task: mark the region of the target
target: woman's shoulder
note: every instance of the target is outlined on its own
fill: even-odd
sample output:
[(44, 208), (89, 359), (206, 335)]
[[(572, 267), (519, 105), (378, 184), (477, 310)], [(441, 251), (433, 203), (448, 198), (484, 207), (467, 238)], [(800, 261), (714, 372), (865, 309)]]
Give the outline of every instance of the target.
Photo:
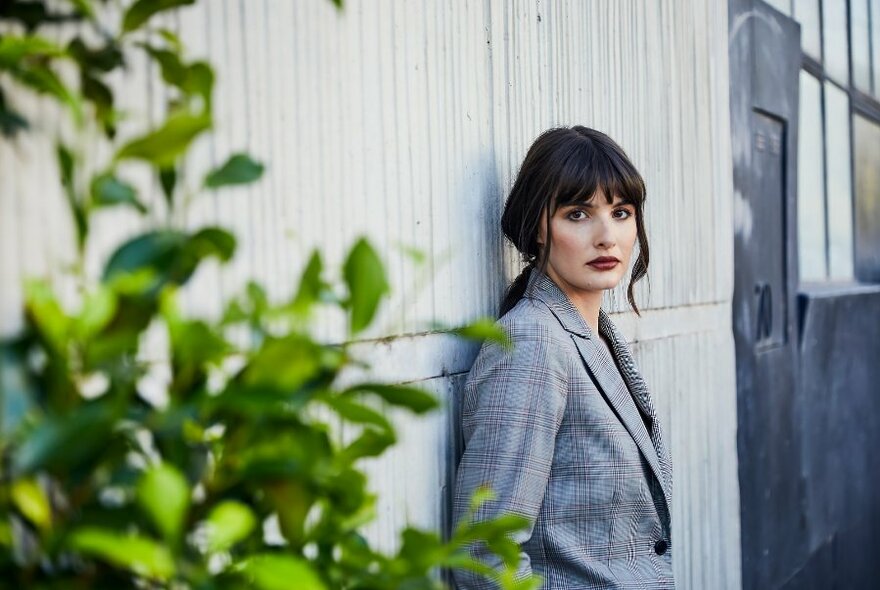
[(528, 298), (523, 298), (496, 322), (507, 336), (509, 342), (506, 346), (494, 339), (484, 341), (469, 372), (468, 384), (473, 385), (487, 379), (507, 379), (520, 382), (524, 372), (529, 375), (540, 373), (546, 378), (552, 376), (560, 383), (565, 382), (571, 363), (571, 353), (576, 354), (573, 343), (552, 312), (541, 301)]
[(508, 338), (511, 346), (499, 347), (497, 343), (491, 344), (487, 342), (482, 353), (496, 352), (506, 356), (513, 355), (518, 357), (531, 356), (536, 360), (549, 354), (558, 357), (561, 349), (571, 345), (571, 341), (566, 332), (550, 309), (540, 300), (524, 297), (511, 309), (496, 321)]
[(523, 297), (517, 304), (501, 317), (498, 322), (504, 329), (525, 335), (537, 332), (552, 336), (564, 337), (566, 333), (556, 317), (547, 305), (541, 300), (529, 297)]

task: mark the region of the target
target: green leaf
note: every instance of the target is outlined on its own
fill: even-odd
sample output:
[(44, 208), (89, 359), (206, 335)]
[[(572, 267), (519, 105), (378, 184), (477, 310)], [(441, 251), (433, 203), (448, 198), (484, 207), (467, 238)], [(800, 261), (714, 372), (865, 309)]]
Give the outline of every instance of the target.
[(56, 155), (59, 168), (60, 178), (62, 184), (69, 197), (75, 194), (73, 185), (74, 181), (74, 156), (71, 150), (61, 143), (56, 144)]
[(396, 442), (396, 437), (393, 431), (380, 431), (373, 429), (366, 429), (356, 440), (337, 453), (335, 460), (340, 464), (347, 465), (362, 457), (371, 457), (381, 455), (385, 450)]
[(310, 508), (314, 502), (314, 496), (307, 488), (307, 483), (303, 477), (288, 477), (284, 481), (274, 482), (268, 482), (265, 488), (266, 496), (277, 515), (281, 533), (288, 542), (296, 546), (302, 546), (305, 534), (304, 524)]
[(480, 341), (487, 340), (495, 342), (506, 348), (510, 348), (513, 344), (501, 325), (491, 318), (480, 318), (471, 323), (454, 329), (451, 332), (465, 338)]
[(160, 36), (170, 45), (175, 52), (181, 53), (183, 49), (183, 46), (177, 34), (170, 30), (165, 28), (162, 28), (157, 31)]
[[(474, 572), (491, 579), (497, 579), (497, 571), (492, 567), (487, 565), (483, 562), (471, 557), (467, 551), (460, 550), (452, 554), (442, 561), (443, 566), (454, 569), (461, 569)], [(504, 590), (510, 590), (510, 586), (499, 586)]]
[(323, 265), (322, 259), (319, 250), (313, 251), (305, 268), (300, 278), (298, 291), (291, 304), (292, 311), (297, 314), (304, 316), (308, 314), (312, 306), (323, 298), (323, 293), (329, 289), (329, 285), (322, 279)]
[(210, 256), (215, 256), (224, 262), (230, 261), (235, 251), (236, 244), (235, 236), (226, 230), (218, 227), (210, 227), (200, 230), (192, 235), (186, 245), (186, 251), (200, 259)]
[(246, 154), (237, 154), (230, 157), (223, 165), (209, 173), (204, 180), (204, 186), (208, 188), (216, 188), (224, 186), (244, 184), (254, 182), (262, 176), (264, 169), (263, 164), (257, 162), (252, 159)]
[(98, 527), (82, 527), (69, 536), (67, 543), (70, 548), (81, 553), (95, 557), (111, 564), (131, 571), (139, 575), (164, 581), (175, 575), (175, 566), (173, 558), (169, 550), (151, 539), (136, 535), (124, 535), (112, 530)]
[(20, 114), (8, 108), (2, 88), (0, 88), (0, 133), (9, 138), (15, 137), (18, 132), (30, 128), (27, 120)]
[[(264, 407), (257, 415), (261, 425), (275, 425), (276, 427), (267, 430), (261, 426), (254, 428), (251, 438), (240, 451), (235, 459), (237, 475), (255, 484), (273, 484), (288, 482), (295, 484), (304, 481), (315, 463), (326, 461), (331, 453), (330, 441), (326, 432), (319, 424), (311, 428), (302, 428), (293, 416), (281, 422), (285, 409), (276, 407)], [(251, 395), (234, 395), (241, 401), (246, 401)], [(239, 416), (245, 416), (244, 412), (237, 412)]]
[(90, 338), (99, 332), (114, 316), (118, 307), (118, 299), (112, 289), (100, 284), (95, 290), (87, 294), (80, 312), (73, 322), (77, 337), (84, 340)]
[(65, 357), (70, 333), (70, 319), (62, 308), (49, 284), (42, 280), (32, 280), (25, 283), (25, 303), (27, 315), (43, 339), (48, 349), (58, 355)]
[(501, 579), (502, 587), (506, 590), (539, 590), (544, 587), (544, 578), (538, 574), (530, 574), (530, 576), (525, 578), (516, 578), (517, 568), (511, 566), (503, 575)]
[(178, 53), (165, 49), (153, 47), (147, 44), (141, 45), (153, 59), (159, 64), (162, 77), (165, 82), (176, 87), (182, 87), (186, 81), (187, 75), (187, 70)]
[(287, 392), (294, 392), (306, 383), (320, 374), (322, 367), (322, 347), (307, 337), (296, 333), (292, 333), (282, 338), (270, 338), (264, 341), (263, 345), (255, 354), (242, 375), (245, 384)]
[(78, 12), (82, 15), (90, 19), (94, 19), (95, 16), (94, 9), (90, 0), (66, 0), (71, 3)]
[(14, 111), (0, 109), (0, 133), (9, 138), (15, 137), (19, 131), (27, 130), (29, 127), (28, 121)]
[(161, 168), (159, 172), (159, 178), (164, 197), (169, 209), (173, 206), (173, 200), (174, 190), (177, 183), (177, 171), (175, 166)]
[(423, 265), (427, 262), (428, 258), (427, 252), (419, 248), (401, 243), (397, 243), (396, 245), (399, 250), (413, 261), (417, 265)]
[[(258, 419), (262, 417), (281, 415), (290, 412), (290, 399), (285, 397), (276, 390), (271, 390), (266, 387), (256, 387), (240, 386), (236, 381), (226, 383), (223, 389), (213, 402), (212, 406), (226, 414), (234, 414)], [(300, 408), (307, 400), (303, 399), (298, 401)]]
[(398, 557), (411, 568), (418, 570), (428, 570), (442, 558), (445, 552), (442, 542), (436, 533), (423, 531), (409, 527), (402, 532), (401, 537), (403, 542)]
[(196, 137), (210, 128), (212, 124), (211, 117), (207, 115), (195, 115), (184, 112), (178, 112), (168, 117), (162, 127), (123, 146), (115, 157), (119, 160), (124, 159), (138, 159), (147, 161), (160, 168), (166, 168), (171, 167), (179, 156), (185, 152)]
[(201, 320), (189, 320), (182, 318), (176, 307), (175, 299), (170, 291), (165, 291), (161, 298), (161, 313), (166, 322), (171, 342), (173, 378), (171, 388), (171, 394), (183, 400), (197, 392), (199, 385), (206, 380), (211, 366), (219, 367), (234, 348), (224, 339), (222, 331), (217, 329), (213, 325)]
[(124, 56), (120, 47), (114, 40), (107, 40), (105, 45), (95, 49), (90, 48), (80, 37), (75, 37), (67, 46), (67, 53), (82, 66), (82, 70), (87, 71), (110, 72), (117, 68), (124, 66), (125, 60)]
[(62, 143), (60, 142), (56, 144), (56, 157), (62, 186), (73, 217), (77, 234), (77, 240), (78, 244), (82, 249), (88, 230), (88, 220), (82, 203), (77, 194), (74, 178), (74, 153)]
[(25, 63), (9, 69), (9, 73), (22, 83), (36, 92), (53, 96), (68, 107), (77, 125), (82, 123), (83, 115), (81, 101), (77, 94), (66, 86), (61, 79), (49, 66), (38, 63), (32, 64)]
[(70, 413), (45, 419), (28, 435), (13, 455), (13, 472), (19, 474), (33, 473), (43, 469), (70, 471), (90, 459), (106, 447), (112, 434), (113, 414), (108, 405), (94, 402), (82, 406)]
[(394, 429), (388, 420), (374, 409), (354, 401), (347, 397), (341, 397), (337, 396), (333, 397), (329, 396), (321, 399), (324, 403), (336, 411), (339, 416), (351, 422), (359, 424), (369, 424), (377, 426), (383, 429), (390, 431)]
[(12, 499), (19, 511), (29, 520), (41, 529), (46, 530), (51, 526), (52, 511), (49, 501), (40, 485), (33, 479), (21, 479), (12, 484), (11, 495)]
[(293, 588), (300, 590), (325, 590), (326, 587), (319, 576), (312, 568), (311, 564), (304, 559), (284, 554), (267, 554), (254, 555), (242, 561), (239, 568), (248, 578), (253, 585), (261, 590), (289, 590)]
[(201, 96), (204, 101), (203, 109), (206, 114), (210, 112), (211, 99), (214, 83), (214, 73), (209, 63), (202, 61), (198, 61), (187, 64), (183, 61), (180, 52), (180, 48), (171, 43), (172, 49), (157, 48), (146, 44), (140, 44), (159, 65), (163, 80), (170, 85), (180, 89), (186, 97)]
[(122, 245), (113, 253), (105, 266), (103, 277), (104, 282), (112, 282), (120, 276), (132, 274), (143, 269), (149, 269), (156, 272), (149, 285), (150, 289), (158, 289), (163, 284), (168, 281), (174, 272), (179, 261), (181, 251), (187, 238), (182, 232), (168, 230), (158, 230), (135, 237)]
[(49, 15), (45, 6), (42, 2), (7, 2), (1, 3), (3, 18), (12, 21), (16, 21), (20, 22), (28, 33), (31, 33), (40, 26), (44, 24)]
[(133, 274), (146, 269), (154, 271), (152, 280), (145, 287), (145, 294), (156, 295), (161, 287), (168, 283), (182, 285), (187, 282), (203, 259), (213, 256), (227, 262), (235, 251), (235, 237), (224, 229), (208, 227), (201, 230), (190, 236), (176, 230), (159, 230), (147, 233), (128, 241), (114, 252), (105, 266), (103, 280), (109, 283), (115, 282), (120, 276)]
[(350, 329), (353, 334), (361, 331), (371, 323), (382, 297), (390, 291), (386, 278), (383, 265), (377, 253), (365, 238), (361, 238), (353, 246), (344, 264), (344, 276), (349, 292), (349, 298), (347, 303), (350, 313)]
[(136, 30), (149, 20), (156, 13), (186, 5), (191, 5), (195, 3), (195, 0), (138, 0), (128, 8), (123, 18), (122, 28), (125, 33)]
[(37, 394), (27, 370), (24, 353), (13, 341), (0, 341), (0, 440), (9, 438), (17, 430), (33, 407), (37, 399)]
[(0, 68), (8, 68), (17, 66), (22, 60), (32, 57), (38, 58), (57, 57), (65, 54), (64, 49), (55, 43), (43, 37), (32, 35), (23, 36), (6, 34), (0, 38)]
[(124, 295), (134, 297), (138, 297), (142, 295), (154, 286), (157, 281), (157, 270), (147, 267), (127, 272), (118, 273), (110, 278), (104, 278), (106, 286), (119, 295)]
[(482, 504), (497, 497), (494, 491), (489, 485), (482, 485), (474, 491), (471, 497), (469, 506), (471, 512), (476, 512)]
[(351, 387), (342, 393), (347, 396), (361, 392), (368, 392), (376, 394), (390, 404), (407, 408), (418, 414), (422, 414), (439, 406), (438, 402), (434, 396), (422, 389), (410, 386), (373, 383), (362, 383)]
[(269, 303), (268, 296), (263, 286), (255, 281), (251, 280), (247, 284), (245, 288), (245, 296), (250, 308), (256, 315), (260, 315), (268, 311), (269, 307)]
[(254, 281), (249, 281), (243, 294), (231, 300), (228, 304), (221, 321), (223, 326), (248, 321), (254, 326), (260, 326), (262, 318), (270, 312), (270, 307), (264, 288)]
[(81, 86), (83, 94), (95, 107), (95, 115), (98, 121), (103, 125), (106, 135), (110, 138), (115, 137), (116, 127), (116, 114), (113, 110), (113, 106), (114, 98), (111, 90), (103, 81), (83, 71), (81, 78)]
[(333, 503), (335, 514), (330, 517), (346, 516), (344, 521), (349, 525), (354, 525), (355, 520), (362, 518), (374, 510), (376, 496), (367, 491), (367, 477), (364, 473), (353, 467), (348, 466), (343, 469), (327, 483), (326, 491), (328, 499)]
[(490, 549), (496, 554), (501, 557), (504, 563), (509, 567), (513, 567), (519, 562), (521, 555), (521, 550), (519, 544), (505, 536), (490, 540), (487, 544)]
[(490, 545), (500, 541), (506, 541), (510, 540), (508, 537), (509, 533), (521, 531), (527, 528), (530, 523), (529, 519), (519, 514), (511, 513), (506, 513), (488, 520), (483, 520), (469, 526), (456, 531), (456, 536), (462, 540), (483, 540)]
[(137, 490), (137, 500), (146, 513), (152, 520), (168, 542), (175, 543), (179, 540), (184, 521), (190, 502), (190, 489), (184, 476), (172, 465), (164, 463), (150, 469), (144, 473), (138, 483)]
[(213, 552), (225, 551), (246, 538), (254, 529), (257, 522), (255, 516), (248, 506), (240, 502), (230, 500), (220, 503), (212, 510), (207, 519), (207, 533), (208, 551)]
[[(102, 126), (107, 137), (112, 139), (116, 133), (117, 113), (113, 110), (114, 98), (111, 88), (100, 78), (100, 73), (107, 73), (124, 66), (124, 55), (115, 40), (107, 39), (104, 45), (92, 50), (80, 37), (75, 37), (66, 47), (67, 55), (75, 60), (79, 72), (80, 90), (84, 98), (93, 105), (95, 118)], [(42, 81), (33, 80), (41, 85), (48, 84), (50, 88), (37, 90), (43, 92), (50, 92), (69, 105), (77, 121), (81, 120), (82, 105), (79, 97), (62, 85), (61, 80), (52, 80), (51, 71), (49, 78)], [(37, 64), (25, 64), (20, 65), (17, 69), (34, 71)], [(41, 78), (46, 78), (45, 73)]]
[(202, 96), (204, 103), (203, 107), (204, 111), (209, 113), (211, 109), (212, 99), (212, 93), (215, 79), (214, 72), (209, 63), (201, 61), (197, 61), (188, 65), (186, 81), (183, 88), (187, 95), (198, 95)]
[(92, 200), (99, 207), (105, 206), (126, 205), (133, 207), (142, 214), (147, 212), (147, 208), (137, 199), (136, 192), (133, 186), (119, 179), (110, 173), (105, 173), (95, 177), (92, 182), (91, 187)]

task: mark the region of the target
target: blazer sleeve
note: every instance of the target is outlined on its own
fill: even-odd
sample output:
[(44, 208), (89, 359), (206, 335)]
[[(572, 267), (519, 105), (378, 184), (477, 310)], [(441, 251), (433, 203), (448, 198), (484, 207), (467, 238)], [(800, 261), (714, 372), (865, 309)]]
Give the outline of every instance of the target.
[[(485, 342), (466, 380), (462, 401), (461, 416), (464, 450), (457, 470), (453, 514), (456, 525), (467, 515), (471, 495), (481, 484), (488, 484), (495, 493), (495, 498), (484, 503), (474, 515), (472, 522), (479, 522), (506, 513), (522, 514), (529, 522), (528, 529), (513, 538), (520, 545), (530, 539), (542, 504), (552, 465), (556, 436), (562, 421), (567, 399), (568, 383), (564, 350), (542, 323), (506, 326), (513, 345), (512, 350), (505, 349), (495, 343)], [(460, 590), (497, 589), (496, 583), (466, 570), (455, 570), (454, 575)], [(481, 543), (472, 543), (467, 549), (471, 556), (493, 567), (500, 567), (502, 561)], [(521, 551), (517, 578), (532, 572), (528, 553)]]

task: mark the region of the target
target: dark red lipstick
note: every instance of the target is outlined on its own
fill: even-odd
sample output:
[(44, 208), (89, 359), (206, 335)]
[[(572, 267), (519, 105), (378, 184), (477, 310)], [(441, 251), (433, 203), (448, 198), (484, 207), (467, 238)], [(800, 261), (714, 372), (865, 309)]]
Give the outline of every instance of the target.
[(609, 270), (615, 267), (619, 262), (618, 258), (606, 256), (602, 256), (594, 259), (587, 264), (598, 270)]

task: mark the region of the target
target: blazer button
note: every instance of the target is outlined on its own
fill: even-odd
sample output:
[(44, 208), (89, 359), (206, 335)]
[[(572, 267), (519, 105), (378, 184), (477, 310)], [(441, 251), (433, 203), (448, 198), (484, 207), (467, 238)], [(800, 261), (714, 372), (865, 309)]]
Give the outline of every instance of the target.
[(655, 552), (659, 555), (663, 555), (666, 551), (668, 547), (667, 543), (663, 538), (655, 542), (654, 548)]

